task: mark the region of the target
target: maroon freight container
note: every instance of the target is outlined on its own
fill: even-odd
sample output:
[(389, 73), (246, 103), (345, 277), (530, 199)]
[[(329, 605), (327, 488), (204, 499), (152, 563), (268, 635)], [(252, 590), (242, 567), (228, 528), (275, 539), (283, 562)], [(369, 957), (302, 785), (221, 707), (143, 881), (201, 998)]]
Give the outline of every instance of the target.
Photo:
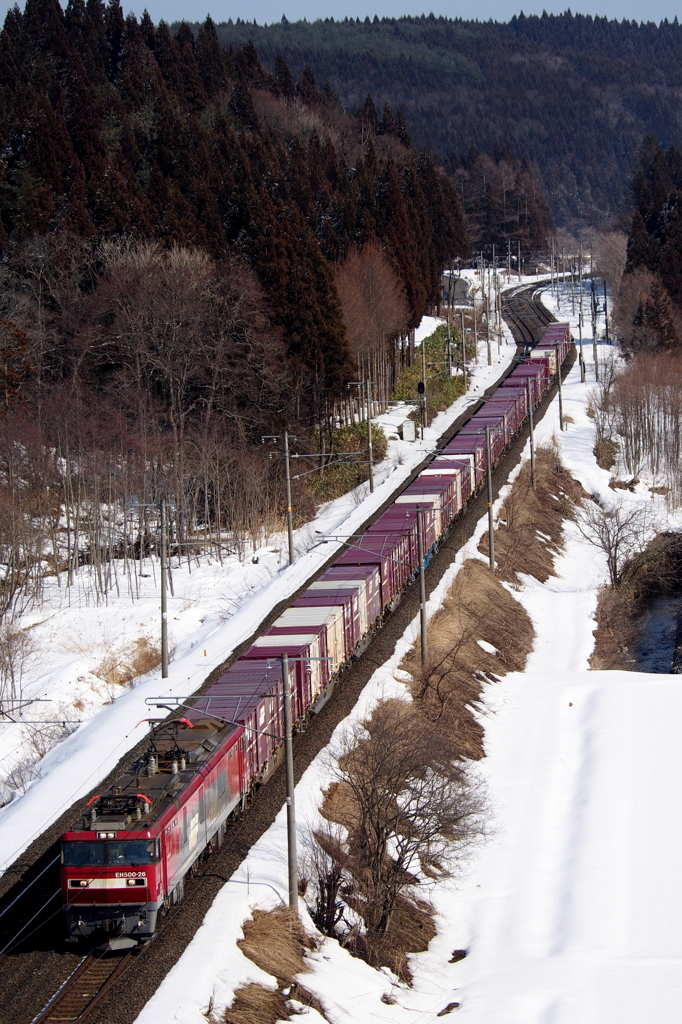
[(459, 436), (464, 439), (472, 436), (482, 440), (486, 445), (486, 427), (490, 427), (490, 441), (492, 461), (495, 465), (506, 445), (504, 423), (502, 417), (492, 417), (469, 421), (461, 430)]
[[(197, 697), (191, 710), (185, 711), (185, 717), (192, 722), (214, 714), (218, 719), (244, 726), (245, 770), (247, 785), (273, 768), (273, 756), (283, 741), (284, 732), (281, 663), (273, 661), (240, 660), (229, 667), (207, 692)], [(292, 697), (297, 693), (296, 683), (290, 670)]]
[(362, 635), (358, 594), (358, 588), (342, 590), (325, 587), (321, 588), (314, 583), (296, 600), (295, 605), (299, 607), (314, 607), (327, 608), (331, 606), (340, 606), (343, 618), (344, 650), (347, 658), (360, 640)]
[(468, 458), (461, 459), (460, 457), (441, 453), (437, 458), (432, 461), (426, 469), (421, 472), (419, 478), (429, 478), (441, 476), (451, 476), (455, 482), (457, 493), (457, 510), (461, 510), (471, 494), (472, 478), (472, 461)]
[[(326, 662), (326, 675), (327, 679), (336, 674), (347, 658), (343, 607), (338, 604), (316, 605), (307, 603), (300, 599), (284, 610), (268, 631), (268, 635), (316, 635), (320, 637), (321, 656)], [(316, 676), (313, 672), (313, 699), (318, 695), (315, 689)], [(317, 682), (324, 688), (325, 680), (324, 675)]]
[(418, 557), (417, 524), (414, 512), (394, 503), (367, 529), (366, 536), (390, 536), (397, 545), (398, 557), (401, 561), (405, 561), (410, 567), (410, 571), (405, 578), (409, 577), (412, 568), (417, 563)]
[(421, 473), (405, 490), (398, 499), (403, 503), (408, 496), (414, 496), (418, 502), (422, 500), (422, 496), (435, 502), (434, 507), (438, 514), (437, 530), (439, 537), (453, 520), (461, 507), (460, 491), (457, 479), (453, 477), (435, 477)]
[(448, 444), (442, 453), (444, 456), (451, 455), (461, 458), (468, 456), (471, 463), (472, 481), (472, 494), (485, 478), (487, 467), (487, 452), (485, 436), (474, 435), (462, 436), (458, 434)]
[(527, 387), (524, 380), (524, 382), (504, 387), (499, 389), (493, 401), (498, 402), (498, 395), (500, 401), (506, 400), (507, 396), (513, 396), (515, 401), (517, 414), (520, 418), (518, 423), (519, 427), (528, 414), (528, 396)]
[[(511, 440), (513, 433), (513, 416), (510, 411), (509, 407), (506, 403), (496, 404), (487, 401), (476, 414), (472, 418), (465, 427), (472, 428), (477, 424), (482, 423), (491, 426), (491, 445), (493, 440), (492, 428), (496, 421), (501, 424), (502, 435), (504, 440), (503, 447), (505, 447)], [(493, 454), (495, 458), (495, 449), (493, 445)]]
[(349, 589), (351, 593), (357, 593), (357, 599), (362, 637), (366, 634), (380, 617), (382, 608), (381, 595), (381, 579), (379, 567), (374, 565), (353, 566), (336, 564), (330, 567), (309, 589), (324, 588), (343, 590)]
[(411, 572), (410, 563), (406, 555), (407, 540), (404, 536), (392, 534), (379, 534), (366, 532), (336, 558), (336, 567), (373, 565), (378, 567), (380, 572), (381, 598), (382, 610), (386, 608), (401, 591)]
[(524, 387), (527, 378), (531, 380), (532, 395), (534, 404), (538, 403), (549, 387), (550, 376), (549, 363), (545, 360), (535, 360), (522, 363), (512, 373), (500, 387), (504, 388), (514, 386), (520, 381)]
[(318, 627), (316, 632), (312, 630), (287, 633), (270, 631), (255, 640), (253, 645), (242, 656), (242, 660), (260, 660), (271, 659), (276, 665), (283, 654), (287, 653), (289, 660), (290, 677), (292, 684), (292, 719), (297, 720), (305, 716), (318, 696), (326, 687), (329, 681), (325, 645), (326, 634), (324, 628)]
[(399, 531), (405, 516), (409, 516), (409, 521), (414, 527), (410, 534), (410, 562), (412, 570), (419, 564), (417, 524), (417, 509), (422, 511), (422, 540), (424, 547), (424, 551), (430, 550), (436, 543), (440, 536), (441, 515), (438, 498), (429, 498), (425, 495), (404, 495), (400, 494), (395, 500), (394, 506), (395, 512), (390, 509), (381, 517), (381, 529), (389, 532), (394, 528)]

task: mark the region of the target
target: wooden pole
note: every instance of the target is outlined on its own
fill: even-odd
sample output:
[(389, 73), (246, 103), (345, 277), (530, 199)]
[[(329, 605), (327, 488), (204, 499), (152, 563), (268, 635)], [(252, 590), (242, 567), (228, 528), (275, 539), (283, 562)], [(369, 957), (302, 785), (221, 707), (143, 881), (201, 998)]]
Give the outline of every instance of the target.
[(536, 490), (536, 475), (535, 454), (534, 431), (534, 425), (533, 408), (530, 378), (527, 378), (527, 394), (529, 418), (530, 455), (531, 473), (531, 481), (533, 490)]
[(286, 775), (287, 840), (288, 858), (288, 894), (289, 908), (298, 915), (298, 886), (295, 799), (292, 734), (291, 692), (287, 653), (283, 654), (281, 658), (282, 672), (285, 745)]
[(493, 507), (492, 468), (490, 427), (486, 426), (487, 469), (487, 488), (488, 506), (489, 528), (489, 561), (491, 570), (494, 571), (495, 567), (494, 540)]
[(286, 496), (286, 506), (289, 564), (292, 564), (295, 559), (293, 532), (293, 519), (291, 489), (290, 462), (289, 441), (288, 432), (284, 431), (284, 440), (285, 470)]
[(161, 547), (160, 556), (161, 584), (161, 634), (162, 678), (168, 678), (168, 660), (167, 611), (167, 583), (166, 524), (165, 503), (163, 499), (160, 504), (160, 543)]
[(418, 550), (419, 566), (420, 596), (420, 627), (421, 661), (422, 665), (426, 664), (428, 653), (428, 647), (426, 621), (426, 601), (424, 556), (423, 533), (423, 513), (420, 507), (417, 507)]

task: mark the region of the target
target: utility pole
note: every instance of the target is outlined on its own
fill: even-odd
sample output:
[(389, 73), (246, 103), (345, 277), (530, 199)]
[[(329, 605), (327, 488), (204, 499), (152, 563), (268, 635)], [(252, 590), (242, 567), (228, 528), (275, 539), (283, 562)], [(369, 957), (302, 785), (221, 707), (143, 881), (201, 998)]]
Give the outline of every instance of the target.
[(604, 303), (605, 325), (605, 339), (607, 344), (610, 344), (609, 338), (608, 319), (607, 294), (607, 289), (606, 280), (603, 280), (604, 294)]
[(582, 308), (579, 313), (579, 342), (580, 348), (579, 355), (580, 363), (581, 383), (585, 383), (586, 376), (585, 371), (585, 365), (583, 351), (583, 319)]
[(426, 387), (426, 362), (425, 339), (422, 339), (421, 344), (422, 379), (423, 388), (421, 392), (422, 400), (421, 434), (421, 440), (424, 441), (424, 434), (426, 423), (427, 404)]
[(531, 475), (532, 490), (536, 490), (536, 476), (535, 455), (534, 432), (534, 425), (533, 408), (530, 378), (527, 378), (527, 395), (529, 420), (530, 453)]
[(595, 293), (594, 278), (592, 278), (591, 285), (592, 309), (593, 352), (593, 356), (595, 369), (595, 379), (599, 382), (599, 367), (597, 341), (598, 318), (596, 294)]
[(473, 317), (474, 333), (475, 363), (478, 364), (478, 341), (477, 318), (476, 297), (474, 293), (473, 302)]
[(517, 262), (518, 278), (520, 282), (522, 274), (521, 265), (521, 243), (520, 238), (517, 243)]
[(416, 512), (418, 536), (419, 575), (420, 583), (420, 629), (421, 651), (421, 660), (422, 666), (426, 664), (428, 654), (427, 643), (426, 614), (426, 601), (423, 536), (423, 513), (419, 505)]
[(558, 342), (555, 348), (555, 353), (557, 376), (558, 385), (559, 403), (560, 430), (564, 431), (563, 406), (562, 385), (561, 368), (559, 361), (559, 345)]
[(493, 508), (492, 469), (490, 427), (486, 426), (487, 471), (487, 487), (488, 507), (489, 529), (489, 561), (491, 570), (494, 571), (495, 567), (494, 540)]
[(452, 377), (452, 363), (451, 340), (450, 317), (450, 313), (448, 310), (447, 319), (447, 359), (448, 373), (449, 377)]
[(298, 881), (294, 779), (292, 733), (291, 691), (288, 664), (288, 657), (286, 653), (281, 655), (283, 694), (284, 726), (285, 736), (287, 829), (289, 907), (298, 916)]
[(467, 388), (467, 380), (466, 357), (465, 344), (464, 321), (464, 313), (462, 309), (460, 312), (461, 320), (461, 337), (462, 359), (463, 384), (465, 392)]
[(168, 678), (168, 647), (167, 624), (167, 578), (166, 523), (165, 502), (162, 498), (160, 505), (160, 536), (161, 550), (160, 554), (161, 576), (161, 634), (162, 678)]
[(490, 333), (490, 306), (488, 293), (486, 293), (486, 332), (487, 354), (487, 361), (489, 366), (492, 365), (492, 355)]
[(291, 489), (290, 454), (289, 441), (289, 436), (287, 430), (281, 435), (267, 435), (260, 438), (263, 443), (267, 440), (274, 441), (282, 440), (284, 447), (285, 483), (286, 511), (288, 542), (288, 556), (289, 564), (293, 563), (295, 559), (294, 541), (293, 534), (293, 515)]
[(371, 424), (370, 395), (370, 387), (371, 383), (369, 379), (365, 380), (367, 412), (367, 441), (368, 457), (369, 479), (370, 493), (374, 493), (374, 481), (373, 458)]
[(286, 493), (286, 506), (289, 564), (293, 564), (295, 557), (293, 533), (293, 518), (291, 488), (289, 439), (287, 430), (283, 434), (284, 442), (285, 475)]

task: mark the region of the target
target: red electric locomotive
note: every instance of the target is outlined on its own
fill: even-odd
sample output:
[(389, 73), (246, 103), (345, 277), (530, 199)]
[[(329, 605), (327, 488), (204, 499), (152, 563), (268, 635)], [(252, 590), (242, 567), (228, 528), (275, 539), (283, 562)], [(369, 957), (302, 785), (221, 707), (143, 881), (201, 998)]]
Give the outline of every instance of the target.
[(205, 717), (194, 719), (196, 711), (190, 717), (165, 723), (153, 731), (150, 744), (144, 755), (127, 770), (105, 794), (93, 797), (80, 824), (62, 836), (61, 883), (69, 940), (85, 939), (114, 948), (130, 947), (153, 936), (161, 909), (182, 899), (184, 876), (208, 844), (220, 843), (226, 820), (242, 799), (243, 759), (242, 728)]

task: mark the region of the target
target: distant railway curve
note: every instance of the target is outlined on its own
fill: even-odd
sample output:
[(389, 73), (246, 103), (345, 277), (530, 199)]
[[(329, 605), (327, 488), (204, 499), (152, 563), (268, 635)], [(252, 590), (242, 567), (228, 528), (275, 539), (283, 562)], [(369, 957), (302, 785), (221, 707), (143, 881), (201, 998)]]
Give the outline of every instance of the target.
[(509, 325), (517, 345), (526, 351), (538, 341), (547, 326), (554, 318), (541, 302), (539, 297), (545, 286), (532, 286), (515, 289), (505, 294), (502, 299), (502, 315)]

